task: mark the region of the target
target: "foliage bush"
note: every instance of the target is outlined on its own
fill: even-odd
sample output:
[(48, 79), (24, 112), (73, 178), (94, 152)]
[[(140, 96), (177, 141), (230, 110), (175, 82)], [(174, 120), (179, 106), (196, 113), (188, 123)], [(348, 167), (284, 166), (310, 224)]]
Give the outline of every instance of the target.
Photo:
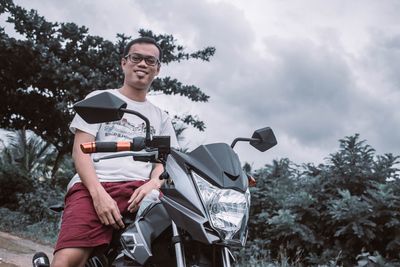
[(34, 189), (29, 178), (19, 169), (9, 164), (5, 163), (0, 159), (0, 185), (1, 183), (0, 192), (0, 206), (9, 208), (14, 210), (18, 208), (18, 194), (25, 193)]
[(47, 220), (35, 221), (27, 214), (17, 211), (13, 211), (6, 208), (0, 207), (0, 217), (2, 218), (0, 221), (0, 231), (11, 232), (19, 236), (45, 244), (54, 244), (57, 238), (60, 215), (54, 213), (54, 218), (50, 221)]
[(63, 201), (66, 187), (66, 183), (72, 175), (73, 171), (72, 161), (69, 157), (65, 157), (62, 161), (55, 177), (51, 178), (51, 171), (54, 160), (54, 149), (49, 149), (49, 145), (39, 137), (33, 134), (28, 134), (24, 131), (17, 131), (9, 137), (9, 145), (0, 152), (0, 182), (2, 185), (0, 188), (0, 195), (1, 215), (0, 229), (7, 231), (10, 230), (22, 236), (48, 243), (54, 242), (58, 231), (57, 231), (60, 215), (50, 211), (49, 206)]
[[(278, 259), (284, 250), (290, 263), (300, 262), (306, 266), (331, 265), (353, 266), (360, 261), (360, 255), (373, 254), (386, 264), (400, 264), (400, 184), (398, 164), (400, 158), (391, 154), (375, 155), (375, 150), (359, 139), (358, 134), (339, 140), (339, 151), (330, 155), (326, 163), (315, 166), (311, 164), (296, 165), (287, 159), (276, 160), (271, 164), (253, 172), (258, 182), (257, 187), (252, 190), (252, 201), (249, 231), (249, 244), (260, 246), (260, 251), (268, 251), (272, 259)], [(248, 259), (255, 256), (253, 248), (245, 251), (241, 256)]]
[(41, 182), (37, 181), (33, 181), (33, 191), (21, 194), (18, 195), (18, 211), (29, 215), (31, 219), (35, 222), (46, 221), (51, 222), (55, 219), (54, 212), (49, 209), (50, 206), (56, 204), (63, 203), (63, 198), (66, 191), (59, 188), (52, 187), (49, 181)]
[[(373, 149), (356, 135), (339, 140), (340, 146), (339, 151), (329, 156), (326, 163), (315, 166), (311, 164), (296, 165), (288, 159), (276, 160), (253, 173), (257, 180), (257, 187), (252, 188), (252, 202), (249, 226), (249, 240), (246, 248), (236, 252), (241, 266), (328, 266), (400, 266), (400, 184), (398, 164), (400, 158), (391, 154), (376, 155)], [(36, 151), (42, 151), (44, 143), (18, 137), (14, 143), (2, 151), (0, 159), (0, 202), (1, 230), (11, 229), (17, 234), (44, 242), (55, 242), (60, 215), (52, 212), (47, 208), (52, 204), (63, 202), (66, 184), (74, 172), (71, 157), (65, 157), (54, 178), (47, 171), (52, 158), (51, 149), (43, 158)], [(16, 150), (24, 147), (23, 151)]]

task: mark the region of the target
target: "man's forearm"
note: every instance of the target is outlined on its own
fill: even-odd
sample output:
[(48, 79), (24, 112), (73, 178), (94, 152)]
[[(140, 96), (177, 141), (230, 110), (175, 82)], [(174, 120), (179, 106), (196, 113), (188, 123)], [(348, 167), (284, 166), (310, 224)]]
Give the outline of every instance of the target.
[(73, 161), (74, 159), (75, 168), (82, 182), (88, 190), (93, 198), (97, 196), (99, 191), (102, 187), (99, 181), (90, 155), (83, 153), (80, 148), (80, 144), (88, 142), (94, 141), (94, 137), (84, 132), (77, 130), (75, 136), (73, 149), (72, 153)]
[(79, 160), (75, 160), (75, 167), (78, 174), (82, 182), (88, 190), (92, 198), (96, 196), (99, 188), (100, 189), (102, 187), (99, 181), (94, 168), (93, 163), (90, 157), (86, 158), (81, 157)]
[(163, 173), (164, 169), (163, 165), (159, 163), (156, 163), (151, 173), (150, 177), (151, 181), (155, 184), (157, 188), (155, 189), (159, 189), (162, 185), (164, 182), (164, 181), (159, 179), (160, 175)]

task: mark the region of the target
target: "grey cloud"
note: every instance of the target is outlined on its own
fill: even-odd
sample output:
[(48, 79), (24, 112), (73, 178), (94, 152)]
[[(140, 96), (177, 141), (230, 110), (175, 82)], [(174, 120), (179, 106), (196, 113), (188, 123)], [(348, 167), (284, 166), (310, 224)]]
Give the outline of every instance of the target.
[(391, 153), (400, 154), (400, 107), (399, 109), (400, 97), (400, 32), (385, 32), (375, 29), (370, 32), (370, 40), (367, 47), (360, 54), (357, 59), (357, 67), (363, 80), (364, 86), (367, 90), (363, 101), (359, 101), (356, 106), (354, 111), (357, 115), (358, 120), (357, 129), (360, 129), (361, 136), (371, 142), (382, 153), (393, 152)]
[[(282, 39), (272, 36), (265, 40), (265, 48), (273, 60), (262, 58), (252, 45), (256, 34), (247, 23), (243, 14), (230, 6), (219, 4), (217, 9), (215, 5), (196, 2), (179, 5), (178, 0), (168, 4), (171, 11), (165, 15), (165, 29), (178, 25), (183, 21), (190, 21), (181, 27), (193, 30), (191, 34), (197, 44), (214, 45), (217, 49), (217, 53), (210, 63), (204, 65), (195, 63), (176, 67), (176, 73), (192, 71), (187, 80), (198, 85), (211, 95), (211, 101), (200, 114), (208, 126), (208, 134), (223, 138), (232, 136), (221, 127), (221, 120), (230, 127), (231, 132), (244, 133), (254, 126), (271, 125), (279, 132), (284, 133), (305, 146), (324, 147), (335, 147), (339, 138), (359, 132), (363, 133), (372, 118), (369, 114), (366, 96), (359, 94), (353, 71), (346, 61), (346, 54), (341, 46), (324, 46), (305, 39)], [(158, 12), (153, 12), (152, 16), (161, 16), (163, 8), (157, 5)], [(155, 5), (146, 3), (141, 7), (154, 10)], [(213, 120), (217, 113), (222, 114), (219, 121)], [(182, 16), (178, 16), (183, 9), (188, 10)], [(219, 13), (224, 13), (224, 22), (220, 18)], [(193, 19), (187, 20), (186, 16)]]
[(400, 32), (395, 35), (391, 35), (387, 36), (381, 33), (372, 34), (373, 42), (369, 48), (368, 47), (366, 58), (368, 58), (370, 68), (375, 70), (383, 75), (385, 81), (393, 82), (393, 86), (400, 91)]
[[(240, 109), (242, 120), (250, 119), (252, 125), (262, 121), (276, 126), (307, 145), (319, 145), (326, 138), (338, 133), (344, 126), (340, 119), (348, 116), (351, 102), (355, 97), (352, 92), (352, 86), (351, 73), (346, 63), (339, 55), (319, 47), (312, 43), (292, 40), (274, 40), (274, 46), (270, 51), (276, 59), (272, 62), (257, 57), (257, 53), (253, 51), (245, 55), (241, 54), (233, 55), (236, 60), (245, 63), (235, 67), (233, 72), (229, 72), (233, 67), (228, 67), (226, 72), (229, 77), (221, 86), (229, 89), (223, 94), (226, 98), (224, 104), (227, 109), (231, 107), (235, 110)], [(224, 89), (217, 90), (222, 93)], [(272, 40), (266, 42), (271, 44)]]
[[(25, 6), (40, 7), (39, 13), (46, 16), (61, 17), (61, 21), (73, 21), (89, 27), (92, 33), (112, 39), (118, 31), (132, 36), (138, 28), (148, 28), (157, 33), (173, 34), (189, 51), (200, 49), (206, 46), (216, 46), (217, 52), (210, 62), (190, 61), (163, 67), (163, 75), (171, 75), (188, 84), (196, 84), (212, 97), (207, 104), (191, 103), (192, 111), (200, 116), (208, 124), (205, 134), (194, 133), (195, 138), (205, 141), (229, 141), (238, 136), (247, 136), (252, 130), (267, 125), (273, 127), (282, 143), (274, 150), (276, 157), (283, 155), (305, 155), (298, 150), (310, 149), (318, 157), (326, 151), (326, 156), (337, 148), (337, 140), (347, 135), (358, 133), (379, 151), (400, 153), (400, 117), (398, 105), (400, 101), (400, 30), (398, 26), (400, 5), (397, 0), (382, 2), (370, 1), (366, 4), (351, 2), (351, 8), (345, 8), (343, 17), (334, 7), (342, 9), (344, 5), (334, 2), (325, 10), (326, 3), (310, 1), (299, 4), (304, 10), (294, 12), (296, 18), (290, 17), (292, 7), (283, 2), (279, 4), (280, 16), (267, 21), (275, 21), (276, 26), (283, 25), (285, 40), (277, 31), (268, 36), (261, 24), (256, 29), (251, 26), (244, 12), (229, 2), (172, 0), (168, 1), (122, 1), (110, 7), (110, 1), (99, 1), (91, 6), (84, 1), (76, 0), (56, 4), (52, 1), (15, 0)], [(316, 18), (323, 26), (316, 28), (320, 35), (314, 36), (312, 32), (315, 20), (313, 12), (317, 13)], [(365, 40), (354, 40), (359, 36), (363, 37), (367, 30), (369, 44), (365, 46)], [(268, 38), (261, 40), (264, 50), (260, 52), (260, 33)], [(246, 155), (253, 154), (253, 150), (243, 150)], [(275, 7), (265, 2), (262, 8)], [(310, 27), (310, 36), (302, 29)], [(320, 9), (333, 12), (314, 12)], [(306, 35), (299, 38), (298, 31)], [(297, 22), (305, 25), (291, 25)], [(305, 10), (309, 17), (304, 17)]]
[(92, 1), (78, 0), (63, 1), (59, 0), (14, 0), (15, 4), (19, 5), (27, 9), (33, 9), (37, 10), (39, 14), (45, 17), (48, 21), (55, 22), (73, 22), (80, 26), (84, 26), (89, 28), (89, 33), (93, 35), (97, 35), (110, 40), (116, 40), (116, 33), (123, 33), (129, 36), (135, 36), (140, 28), (145, 28), (149, 25), (144, 20), (145, 15), (136, 5), (135, 1), (120, 1), (113, 3), (109, 1), (105, 0)]
[[(139, 1), (137, 2), (150, 19), (159, 19), (162, 23), (164, 28), (170, 32), (174, 32), (179, 30), (180, 33), (187, 32), (189, 37), (194, 36), (197, 43), (208, 45), (210, 40), (214, 40), (219, 43), (235, 47), (235, 43), (240, 43), (243, 38), (250, 37), (245, 33), (250, 31), (250, 26), (245, 18), (244, 13), (229, 3), (214, 3), (206, 1), (183, 1), (179, 0), (163, 1)], [(237, 38), (239, 33), (239, 38)]]

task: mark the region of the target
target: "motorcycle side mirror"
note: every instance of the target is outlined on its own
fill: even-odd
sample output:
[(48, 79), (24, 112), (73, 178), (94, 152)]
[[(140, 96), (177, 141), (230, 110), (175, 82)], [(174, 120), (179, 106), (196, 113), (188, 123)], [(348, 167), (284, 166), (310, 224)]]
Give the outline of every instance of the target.
[(277, 144), (277, 141), (273, 131), (270, 127), (267, 127), (256, 130), (253, 134), (252, 137), (253, 140), (250, 141), (250, 144), (258, 150), (262, 152), (263, 152), (271, 148)]
[(124, 101), (112, 94), (107, 92), (104, 92), (91, 97), (78, 102), (73, 107), (76, 112), (88, 123), (100, 123), (120, 120), (123, 116), (124, 112), (121, 110), (126, 108), (128, 104), (124, 102)]
[(111, 93), (107, 92), (104, 92), (91, 97), (78, 102), (73, 107), (76, 112), (88, 123), (100, 123), (121, 120), (125, 112), (137, 116), (144, 120), (146, 125), (146, 140), (147, 142), (151, 140), (150, 133), (150, 123), (147, 117), (146, 117), (140, 113), (130, 109), (126, 109), (127, 103)]
[(251, 145), (261, 152), (263, 152), (271, 148), (277, 144), (277, 141), (275, 136), (271, 128), (270, 127), (266, 127), (257, 130), (253, 133), (252, 138), (237, 138), (232, 142), (231, 147), (234, 148), (235, 144), (239, 141), (249, 141)]

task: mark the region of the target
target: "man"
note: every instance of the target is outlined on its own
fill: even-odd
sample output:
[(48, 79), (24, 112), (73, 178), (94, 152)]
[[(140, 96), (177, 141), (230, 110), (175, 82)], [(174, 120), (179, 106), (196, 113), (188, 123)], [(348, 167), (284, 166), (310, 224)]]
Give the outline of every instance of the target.
[[(100, 124), (88, 124), (77, 114), (72, 122), (70, 128), (75, 134), (72, 154), (77, 172), (68, 186), (68, 191), (65, 201), (65, 209), (63, 214), (62, 223), (51, 267), (68, 266), (83, 266), (94, 250), (105, 246), (110, 242), (113, 230), (124, 228), (121, 213), (137, 211), (142, 199), (153, 190), (160, 188), (161, 184), (159, 177), (163, 170), (163, 165), (139, 162), (135, 162), (129, 157), (106, 160), (94, 163), (91, 155), (84, 154), (79, 147), (81, 143), (96, 141), (107, 141), (128, 140), (138, 135), (144, 136), (145, 128), (142, 120), (136, 116), (126, 113), (120, 121)], [(170, 118), (162, 111), (147, 100), (146, 96), (153, 80), (159, 73), (160, 67), (161, 49), (153, 39), (144, 37), (133, 40), (126, 46), (121, 62), (121, 66), (124, 73), (124, 82), (121, 88), (107, 90), (128, 103), (127, 108), (135, 110), (146, 116), (150, 121), (152, 134), (171, 136), (171, 146), (177, 146), (177, 142)], [(104, 91), (96, 91), (88, 95), (88, 97), (93, 95)]]

